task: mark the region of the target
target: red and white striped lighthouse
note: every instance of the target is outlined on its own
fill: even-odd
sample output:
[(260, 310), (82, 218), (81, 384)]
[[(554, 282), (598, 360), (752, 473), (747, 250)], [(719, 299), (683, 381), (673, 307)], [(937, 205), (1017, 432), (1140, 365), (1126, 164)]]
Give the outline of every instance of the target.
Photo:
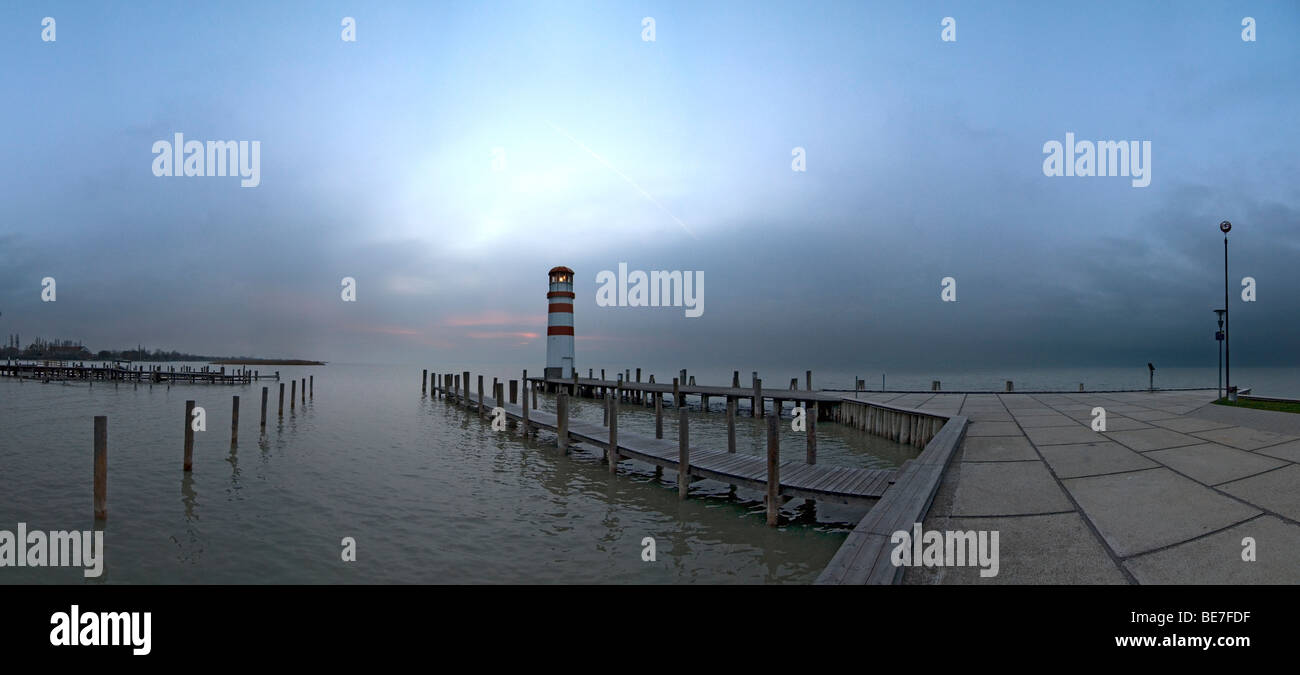
[(576, 296), (573, 290), (574, 272), (569, 267), (558, 266), (549, 270), (547, 345), (547, 359), (544, 374), (545, 378), (572, 378), (575, 367), (573, 304)]

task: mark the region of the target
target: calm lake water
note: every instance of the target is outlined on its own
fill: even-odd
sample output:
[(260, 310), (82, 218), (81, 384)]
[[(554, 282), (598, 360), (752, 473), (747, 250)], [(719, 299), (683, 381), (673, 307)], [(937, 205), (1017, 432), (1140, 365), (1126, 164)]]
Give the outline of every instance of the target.
[[(598, 448), (581, 445), (567, 457), (558, 452), (549, 432), (524, 440), (513, 430), (494, 434), (487, 422), (419, 393), (420, 367), (333, 364), (314, 368), (279, 367), (286, 381), (315, 375), (315, 397), (276, 418), (277, 383), (270, 382), (268, 430), (258, 433), (260, 386), (208, 385), (142, 386), (0, 380), (0, 529), (91, 529), (93, 415), (109, 416), (109, 483), (105, 573), (97, 580), (84, 579), (79, 568), (0, 568), (0, 583), (809, 583), (815, 579), (866, 509), (791, 501), (783, 511), (783, 527), (767, 528), (760, 493), (708, 481), (693, 484), (691, 500), (679, 502), (672, 471), (656, 479), (652, 467), (626, 461), (616, 478), (609, 475)], [(944, 389), (998, 389), (1010, 378), (1018, 389), (1141, 388), (1147, 383), (1143, 369), (976, 370), (963, 372), (886, 374), (889, 389), (928, 390), (931, 379), (941, 379)], [(821, 464), (890, 468), (918, 451), (830, 423), (818, 425)], [(1264, 394), (1300, 396), (1300, 369), (1235, 369), (1234, 381)], [(716, 399), (707, 415), (691, 403), (692, 443), (725, 448), (723, 403)], [(206, 408), (208, 431), (196, 434), (194, 472), (181, 472), (185, 400)], [(1157, 369), (1158, 387), (1213, 387), (1216, 369)], [(765, 425), (744, 415), (738, 417), (738, 451), (761, 454), (765, 451)], [(653, 411), (635, 405), (623, 405), (619, 428), (653, 434)], [(817, 373), (815, 386), (852, 388), (855, 374), (879, 390), (879, 373)], [(802, 459), (805, 439), (783, 424), (782, 452), (787, 459)], [(241, 396), (240, 444), (232, 453), (229, 437), (231, 395)], [(575, 416), (600, 423), (600, 402), (577, 400)], [(803, 371), (762, 372), (767, 387), (784, 387)], [(731, 371), (691, 371), (701, 383), (727, 384)], [(519, 368), (464, 366), (491, 377), (519, 377)], [(357, 562), (342, 562), (340, 541), (347, 536), (357, 540)], [(657, 562), (641, 561), (643, 537), (655, 538)], [(675, 415), (665, 415), (665, 438), (676, 438)], [(675, 369), (658, 369), (659, 381), (671, 381)], [(553, 411), (553, 399), (543, 395), (540, 407)]]
[[(419, 394), (419, 367), (332, 365), (312, 368), (278, 367), (287, 379), (315, 375), (315, 398), (276, 418), (277, 384), (270, 381), (267, 433), (258, 433), (261, 384), (245, 386), (195, 385), (160, 386), (0, 381), (0, 530), (91, 529), (93, 415), (109, 417), (109, 467), (105, 575), (85, 580), (79, 568), (0, 568), (0, 583), (666, 583), (681, 582), (810, 583), (866, 509), (790, 501), (782, 528), (767, 528), (760, 493), (707, 481), (693, 484), (691, 500), (678, 501), (673, 471), (656, 478), (650, 466), (626, 461), (616, 478), (609, 475), (598, 448), (581, 445), (567, 457), (556, 449), (552, 433), (524, 441), (513, 429), (500, 434), (462, 409)], [(819, 463), (865, 467), (895, 467), (918, 450), (825, 422), (819, 426)], [(182, 473), (184, 409), (187, 398), (206, 409), (207, 431), (196, 434), (193, 473)], [(725, 448), (725, 415), (692, 409), (691, 442)], [(765, 453), (765, 425), (746, 416), (738, 417), (738, 452)], [(619, 429), (653, 434), (653, 410), (624, 404)], [(803, 458), (805, 440), (784, 424), (783, 457)], [(230, 442), (231, 395), (241, 397), (240, 443), (232, 453)], [(600, 403), (579, 399), (574, 415), (600, 423)], [(357, 562), (342, 562), (340, 541), (347, 536), (357, 540)], [(655, 538), (657, 562), (641, 561), (644, 537)], [(676, 416), (665, 416), (665, 438), (676, 438)], [(500, 369), (487, 376), (517, 377), (519, 372)], [(541, 396), (541, 408), (553, 410), (551, 397)]]

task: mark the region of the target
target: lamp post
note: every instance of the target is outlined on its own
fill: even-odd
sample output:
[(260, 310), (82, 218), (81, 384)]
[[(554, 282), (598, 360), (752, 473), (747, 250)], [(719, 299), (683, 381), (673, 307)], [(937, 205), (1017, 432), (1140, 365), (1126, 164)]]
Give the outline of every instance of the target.
[(1219, 346), (1219, 373), (1218, 388), (1219, 398), (1223, 399), (1223, 367), (1224, 345), (1224, 328), (1226, 309), (1217, 309), (1213, 311), (1217, 314), (1218, 327), (1218, 331), (1216, 331), (1215, 338)]
[(1229, 221), (1225, 220), (1220, 223), (1219, 228), (1224, 234), (1224, 291), (1225, 295), (1224, 314), (1225, 325), (1224, 330), (1224, 361), (1225, 389), (1231, 398), (1230, 371), (1230, 320), (1228, 314), (1229, 303), (1228, 298), (1228, 239), (1227, 235), (1232, 226)]

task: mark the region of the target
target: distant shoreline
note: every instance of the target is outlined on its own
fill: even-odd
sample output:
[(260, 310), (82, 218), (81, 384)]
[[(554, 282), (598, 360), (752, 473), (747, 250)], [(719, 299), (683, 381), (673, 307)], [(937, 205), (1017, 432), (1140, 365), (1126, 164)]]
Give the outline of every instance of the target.
[(292, 359), (268, 359), (244, 358), (242, 359), (219, 359), (211, 360), (210, 363), (216, 365), (272, 365), (295, 366), (321, 366), (326, 365), (326, 362), (308, 360)]

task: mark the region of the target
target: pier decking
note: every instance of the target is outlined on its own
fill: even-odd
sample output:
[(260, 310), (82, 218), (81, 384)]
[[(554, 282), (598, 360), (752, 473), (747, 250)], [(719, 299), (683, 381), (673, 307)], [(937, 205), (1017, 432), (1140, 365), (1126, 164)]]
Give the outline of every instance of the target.
[[(792, 461), (784, 461), (779, 464), (778, 492), (782, 497), (814, 499), (846, 504), (872, 503), (882, 497), (898, 473), (891, 469), (867, 469), (821, 465)], [(767, 491), (767, 460), (760, 456), (690, 447), (687, 474), (690, 479), (710, 479)], [(644, 435), (619, 431), (617, 443), (619, 458), (634, 459), (679, 472), (679, 446), (677, 442)], [(569, 437), (600, 447), (608, 447), (609, 429), (599, 425), (568, 420)], [(484, 395), (481, 403), (487, 411), (499, 406), (504, 409), (507, 417), (523, 423), (522, 406)], [(558, 432), (559, 422), (555, 414), (529, 409), (528, 423), (536, 427)], [(462, 402), (472, 407), (479, 405), (477, 399), (461, 401), (464, 393), (435, 386), (434, 392), (449, 394), (449, 401)], [(722, 387), (694, 387), (699, 389), (724, 391)]]

